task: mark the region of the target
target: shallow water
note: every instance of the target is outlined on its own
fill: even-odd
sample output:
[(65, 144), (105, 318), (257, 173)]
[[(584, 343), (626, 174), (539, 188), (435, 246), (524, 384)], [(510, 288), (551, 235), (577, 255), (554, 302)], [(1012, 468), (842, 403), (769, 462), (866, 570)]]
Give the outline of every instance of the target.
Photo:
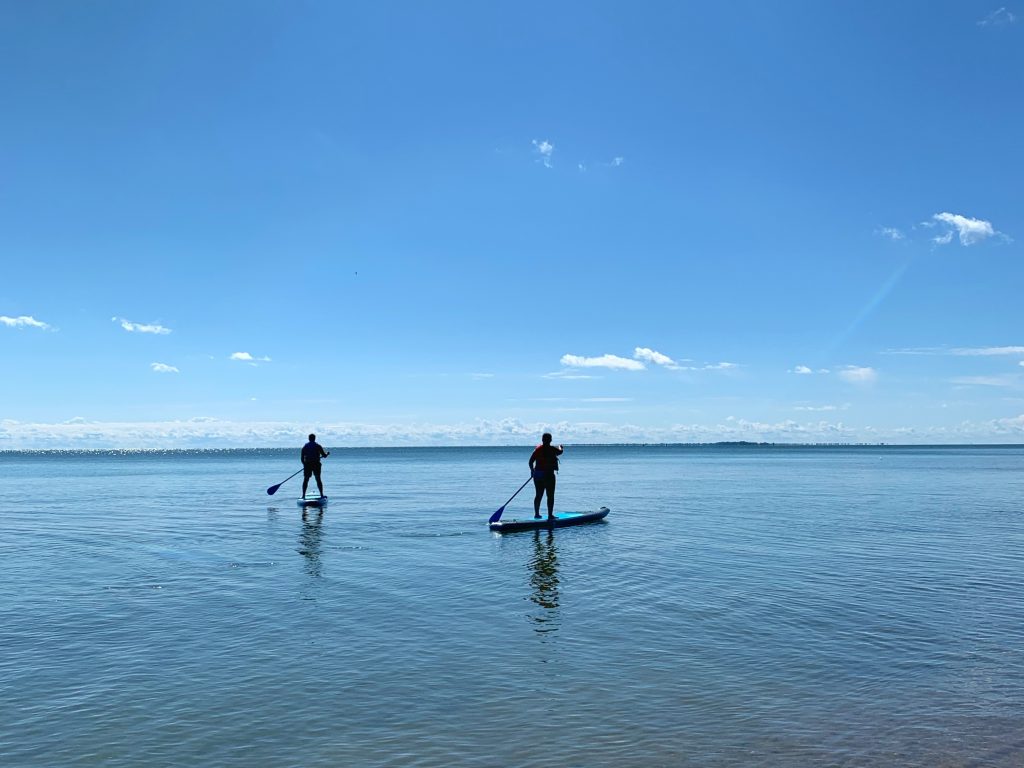
[[(331, 503), (322, 516), (294, 505), (301, 478), (291, 480), (272, 498), (264, 490), (295, 471), (298, 451), (123, 453), (0, 453), (0, 548), (4, 577), (0, 603), (0, 751), (4, 766), (470, 766), (1018, 766), (1024, 763), (1024, 514), (1024, 448), (568, 447), (558, 485), (558, 509), (612, 508), (607, 524), (500, 536), (487, 531), (485, 520), (525, 479), (530, 448), (334, 450), (323, 471)], [(529, 487), (508, 507), (507, 516), (530, 514)]]

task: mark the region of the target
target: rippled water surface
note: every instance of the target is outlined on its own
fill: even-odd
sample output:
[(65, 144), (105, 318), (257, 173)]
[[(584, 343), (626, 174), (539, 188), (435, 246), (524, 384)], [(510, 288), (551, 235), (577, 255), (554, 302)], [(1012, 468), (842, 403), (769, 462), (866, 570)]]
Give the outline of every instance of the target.
[[(6, 766), (891, 766), (1021, 766), (1024, 757), (1024, 448), (569, 447), (559, 479), (558, 509), (612, 508), (607, 523), (545, 532), (491, 535), (484, 522), (525, 479), (529, 448), (333, 450), (323, 473), (332, 505), (303, 517), (294, 502), (301, 478), (291, 480), (272, 498), (264, 490), (296, 470), (298, 451), (142, 453), (0, 453), (0, 695), (0, 762)], [(529, 488), (508, 506), (507, 516), (530, 514)]]

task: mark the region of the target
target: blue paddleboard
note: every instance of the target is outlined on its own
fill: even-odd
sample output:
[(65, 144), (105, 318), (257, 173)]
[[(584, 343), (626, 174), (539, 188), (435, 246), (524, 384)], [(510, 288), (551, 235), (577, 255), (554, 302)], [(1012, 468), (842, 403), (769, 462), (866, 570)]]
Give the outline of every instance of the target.
[(556, 528), (602, 521), (611, 511), (606, 507), (602, 507), (598, 510), (583, 512), (555, 512), (555, 520), (549, 520), (544, 514), (540, 519), (536, 519), (531, 516), (523, 519), (505, 519), (489, 524), (490, 531), (504, 532)]
[(327, 505), (329, 497), (323, 496), (321, 497), (310, 497), (297, 499), (298, 506), (303, 507), (322, 507)]

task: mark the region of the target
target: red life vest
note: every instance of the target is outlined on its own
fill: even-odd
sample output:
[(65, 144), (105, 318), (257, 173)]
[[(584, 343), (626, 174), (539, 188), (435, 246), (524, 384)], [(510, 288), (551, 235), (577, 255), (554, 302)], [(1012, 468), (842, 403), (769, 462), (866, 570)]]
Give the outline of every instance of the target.
[(552, 445), (546, 445), (542, 443), (535, 448), (532, 457), (535, 461), (534, 465), (536, 470), (546, 471), (551, 470), (558, 470), (558, 449)]

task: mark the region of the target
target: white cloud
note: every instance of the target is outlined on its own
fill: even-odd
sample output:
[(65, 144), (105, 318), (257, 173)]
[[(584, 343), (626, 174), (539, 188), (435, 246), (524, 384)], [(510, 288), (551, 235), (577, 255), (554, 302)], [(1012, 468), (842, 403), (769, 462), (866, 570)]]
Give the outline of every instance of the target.
[[(990, 222), (982, 220), (966, 217), (962, 215), (944, 212), (933, 215), (933, 219), (946, 224), (955, 229), (958, 234), (960, 243), (965, 246), (973, 245), (997, 234)], [(951, 242), (953, 234), (952, 229), (945, 234), (934, 239), (936, 243), (944, 244)]]
[(539, 159), (546, 168), (552, 168), (552, 157), (555, 148), (553, 144), (546, 140), (539, 140), (534, 139), (532, 143), (536, 151), (539, 155)]
[(678, 369), (679, 365), (671, 358), (661, 353), (649, 348), (636, 347), (634, 350), (634, 357), (638, 360), (649, 362), (671, 369)]
[(739, 367), (739, 365), (731, 362), (721, 362), (717, 363), (704, 365), (702, 369), (705, 370), (731, 370)]
[(809, 375), (813, 374), (813, 370), (806, 366), (802, 365), (798, 365), (793, 369), (789, 372), (801, 375)]
[(180, 373), (179, 369), (170, 365), (158, 362), (151, 363), (151, 368), (154, 372), (163, 373)]
[(581, 172), (586, 172), (587, 168), (585, 164), (583, 163), (578, 163), (578, 170)]
[(0, 315), (0, 324), (8, 327), (19, 328), (35, 328), (43, 330), (51, 330), (52, 326), (44, 322), (37, 320), (31, 316), (24, 316), (12, 317)]
[(1006, 7), (1001, 7), (990, 13), (983, 19), (977, 22), (977, 26), (1002, 26), (1015, 23), (1017, 19), (1016, 15), (1008, 10)]
[(879, 234), (892, 240), (897, 241), (905, 239), (905, 236), (903, 232), (897, 228), (891, 227), (883, 227), (879, 229)]
[(998, 347), (962, 348), (955, 348), (951, 350), (951, 354), (962, 356), (988, 356), (1011, 355), (1024, 355), (1024, 346), (1002, 346)]
[(253, 364), (260, 362), (270, 362), (272, 359), (266, 356), (257, 358), (248, 352), (235, 352), (230, 355), (229, 359), (236, 361), (249, 362)]
[(560, 370), (558, 371), (550, 372), (542, 375), (542, 378), (551, 379), (578, 380), (596, 379), (601, 378), (593, 375), (579, 373), (569, 370)]
[(1024, 355), (1024, 346), (995, 346), (991, 347), (968, 347), (950, 348), (930, 347), (895, 349), (886, 350), (885, 354), (916, 355), (944, 355), (967, 356), (990, 356), (1013, 355)]
[(862, 384), (870, 384), (875, 382), (878, 378), (878, 374), (876, 370), (870, 367), (861, 367), (850, 365), (838, 371), (838, 376), (849, 383)]
[(845, 404), (842, 406), (833, 405), (811, 406), (794, 406), (794, 410), (798, 411), (813, 412), (831, 412), (841, 410), (845, 410), (849, 408), (849, 404)]
[(645, 370), (644, 364), (637, 360), (629, 359), (610, 354), (606, 354), (599, 357), (587, 357), (569, 354), (564, 354), (560, 360), (561, 364), (568, 367), (585, 368), (603, 368), (638, 371)]
[(619, 167), (623, 165), (625, 161), (624, 157), (618, 156), (614, 157), (610, 164), (612, 168), (613, 167)]
[(954, 385), (961, 386), (1009, 387), (1016, 387), (1020, 385), (1020, 379), (1018, 375), (1013, 374), (998, 376), (971, 376), (957, 377), (951, 380)]
[[(528, 451), (542, 431), (551, 431), (565, 444), (622, 443), (704, 443), (722, 441), (742, 441), (790, 443), (881, 442), (909, 444), (1024, 443), (1024, 414), (1016, 416), (982, 422), (959, 421), (950, 426), (876, 428), (869, 425), (856, 427), (839, 422), (787, 420), (768, 422), (731, 417), (719, 423), (670, 424), (656, 427), (595, 421), (570, 421), (525, 423), (517, 419), (480, 419), (469, 422), (380, 424), (339, 422), (316, 425), (319, 442), (329, 447), (404, 446), (521, 446)], [(294, 422), (229, 421), (199, 417), (189, 419), (155, 422), (99, 422), (76, 419), (66, 423), (30, 423), (0, 419), (0, 444), (6, 449), (118, 449), (153, 450), (238, 447), (288, 447), (302, 444), (310, 424)]]
[(170, 329), (158, 324), (141, 324), (130, 321), (123, 318), (113, 317), (111, 320), (120, 324), (123, 329), (129, 332), (133, 332), (146, 333), (160, 335), (166, 335), (172, 332)]

